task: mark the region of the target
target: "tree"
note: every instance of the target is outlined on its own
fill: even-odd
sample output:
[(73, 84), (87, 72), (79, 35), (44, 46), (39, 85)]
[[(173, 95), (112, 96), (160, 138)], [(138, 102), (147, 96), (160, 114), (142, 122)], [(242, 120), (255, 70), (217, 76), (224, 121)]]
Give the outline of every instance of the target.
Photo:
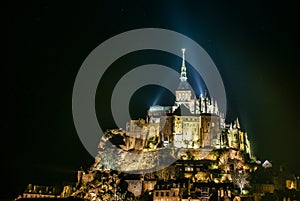
[(230, 168), (229, 169), (228, 159), (229, 161), (229, 156), (228, 152), (224, 152), (224, 154), (223, 152), (219, 158), (219, 166), (223, 171), (227, 173), (228, 172)]
[(250, 184), (248, 178), (249, 180), (249, 174), (247, 172), (241, 171), (234, 171), (231, 176), (234, 184), (239, 187), (241, 194), (243, 193), (243, 189)]
[(197, 181), (206, 182), (211, 181), (210, 174), (209, 172), (197, 172), (199, 173), (195, 174), (195, 179), (196, 177)]

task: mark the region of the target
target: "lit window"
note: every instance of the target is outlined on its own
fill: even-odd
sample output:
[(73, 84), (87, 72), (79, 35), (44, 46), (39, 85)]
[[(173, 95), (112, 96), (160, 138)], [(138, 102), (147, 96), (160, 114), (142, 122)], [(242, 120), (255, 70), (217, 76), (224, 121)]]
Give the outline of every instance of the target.
[(193, 171), (193, 167), (185, 167), (185, 171), (190, 172), (188, 171)]

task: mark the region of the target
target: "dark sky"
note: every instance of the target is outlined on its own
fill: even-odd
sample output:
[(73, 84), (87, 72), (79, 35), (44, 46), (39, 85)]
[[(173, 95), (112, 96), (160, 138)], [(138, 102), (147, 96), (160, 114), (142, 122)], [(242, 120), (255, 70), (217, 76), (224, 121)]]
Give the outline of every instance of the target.
[[(22, 192), (28, 183), (45, 184), (57, 184), (75, 180), (76, 171), (80, 166), (88, 167), (94, 160), (82, 146), (75, 129), (72, 117), (72, 89), (76, 75), (83, 61), (94, 48), (109, 38), (122, 32), (138, 28), (152, 27), (170, 29), (186, 35), (197, 42), (207, 51), (219, 70), (226, 88), (228, 105), (228, 121), (232, 121), (238, 116), (244, 130), (248, 131), (255, 155), (262, 160), (267, 159), (275, 163), (284, 163), (300, 174), (299, 131), (299, 74), (298, 63), (299, 53), (297, 29), (299, 25), (299, 10), (295, 2), (285, 1), (278, 3), (271, 1), (164, 1), (102, 1), (41, 1), (10, 2), (8, 22), (8, 61), (2, 73), (5, 91), (2, 97), (5, 101), (4, 110), (3, 148), (2, 166), (7, 186), (1, 189), (1, 196), (11, 196)], [(96, 104), (99, 120), (104, 113), (108, 117), (101, 120), (101, 126), (105, 128), (113, 127), (110, 116), (109, 105), (110, 91), (117, 80), (132, 67), (155, 61), (160, 64), (171, 65), (178, 71), (180, 67), (180, 58), (157, 51), (141, 51), (121, 57), (109, 70), (99, 84), (98, 89), (106, 91), (107, 97), (96, 97)], [(161, 95), (160, 104), (171, 104), (173, 96), (164, 95), (164, 90), (153, 85), (141, 89), (134, 95), (130, 109), (133, 117), (143, 117), (145, 110), (152, 104), (156, 89)], [(108, 77), (113, 77), (112, 81), (108, 82)]]

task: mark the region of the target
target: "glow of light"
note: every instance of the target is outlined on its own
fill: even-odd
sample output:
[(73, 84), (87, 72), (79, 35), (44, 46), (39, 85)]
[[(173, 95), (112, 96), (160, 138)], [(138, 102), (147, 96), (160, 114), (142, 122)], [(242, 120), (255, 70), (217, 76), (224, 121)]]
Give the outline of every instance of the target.
[(205, 93), (205, 89), (204, 91), (205, 86), (201, 86), (203, 85), (200, 80), (200, 78), (196, 78), (195, 80), (196, 84), (194, 91), (195, 89), (195, 93), (198, 93), (198, 95), (203, 94)]
[(159, 102), (160, 98), (161, 97), (163, 92), (162, 91), (161, 89), (157, 94), (152, 104), (152, 106), (158, 105), (156, 104)]

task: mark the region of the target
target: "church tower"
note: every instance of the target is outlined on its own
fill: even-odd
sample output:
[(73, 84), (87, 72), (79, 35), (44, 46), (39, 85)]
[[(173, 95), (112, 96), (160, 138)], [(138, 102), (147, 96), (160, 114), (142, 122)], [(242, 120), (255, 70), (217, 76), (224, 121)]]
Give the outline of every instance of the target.
[(189, 109), (192, 114), (196, 113), (195, 112), (195, 102), (194, 95), (191, 89), (191, 87), (187, 81), (187, 73), (185, 63), (185, 48), (183, 48), (182, 51), (182, 64), (180, 76), (180, 81), (178, 87), (176, 91), (176, 100), (175, 104), (176, 106), (180, 106), (182, 105)]

